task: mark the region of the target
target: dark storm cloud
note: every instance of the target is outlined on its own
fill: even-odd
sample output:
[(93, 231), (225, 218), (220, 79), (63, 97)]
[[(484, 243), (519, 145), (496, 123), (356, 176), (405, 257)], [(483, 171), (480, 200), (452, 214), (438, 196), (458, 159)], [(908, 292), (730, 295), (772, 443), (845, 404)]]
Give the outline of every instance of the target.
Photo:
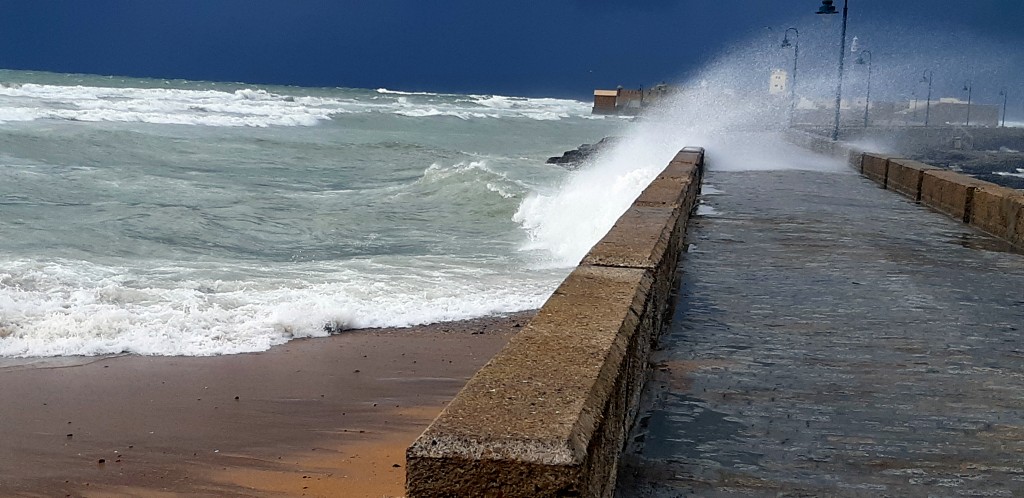
[[(387, 87), (406, 89), (584, 96), (594, 87), (620, 84), (635, 86), (684, 76), (740, 43), (776, 44), (787, 26), (800, 26), (809, 70), (818, 58), (823, 68), (835, 62), (831, 51), (838, 22), (814, 15), (818, 0), (733, 1), (709, 0), (629, 2), (625, 1), (452, 1), (382, 0), (371, 2), (342, 1), (200, 0), (54, 0), (10, 3), (0, 21), (7, 42), (0, 52), (0, 65), (5, 68), (320, 86)], [(1019, 0), (903, 0), (851, 0), (850, 30), (894, 57), (929, 47), (938, 62), (945, 47), (974, 43), (1020, 52), (1024, 4)], [(959, 40), (945, 40), (954, 32)]]

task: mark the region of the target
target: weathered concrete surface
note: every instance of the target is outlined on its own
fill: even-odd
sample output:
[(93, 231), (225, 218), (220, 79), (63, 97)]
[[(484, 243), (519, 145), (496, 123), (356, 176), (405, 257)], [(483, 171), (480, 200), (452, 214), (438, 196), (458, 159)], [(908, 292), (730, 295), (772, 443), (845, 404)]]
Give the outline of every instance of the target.
[(747, 496), (1023, 496), (1024, 487), (1024, 256), (992, 250), (1006, 245), (969, 227), (879, 188), (854, 174), (803, 172), (708, 172), (705, 182), (721, 193), (702, 197), (718, 214), (693, 217), (687, 239), (693, 245), (680, 264), (683, 282), (673, 324), (651, 356), (656, 368), (620, 468), (619, 497)]
[(469, 496), (521, 497), (554, 496), (582, 496), (605, 497), (613, 494), (619, 455), (636, 412), (652, 340), (665, 323), (686, 221), (698, 192), (703, 163), (703, 149), (683, 149), (642, 194), (549, 299), (528, 326), (471, 379), (455, 399), (407, 451), (407, 496), (412, 497)]
[[(641, 269), (580, 267), (568, 277), (529, 325), (512, 339), (507, 347), (473, 377), (459, 395), (408, 451), (407, 490), (410, 496), (602, 496), (609, 477), (589, 475), (595, 467), (609, 468), (605, 459), (616, 457), (597, 452), (590, 456), (590, 446), (602, 438), (602, 430), (616, 430), (614, 421), (606, 418), (607, 404), (613, 401), (620, 370), (627, 361), (642, 366), (641, 359), (627, 359), (630, 342), (636, 341), (651, 281)], [(620, 421), (617, 428), (620, 434), (625, 430)]]
[[(892, 190), (963, 222), (968, 223), (1007, 241), (1018, 250), (1024, 251), (1024, 224), (1017, 194), (1024, 192), (999, 186), (989, 182), (913, 160), (893, 157), (882, 154), (861, 152), (857, 146), (843, 142), (831, 143), (830, 148), (822, 144), (827, 138), (803, 131), (791, 130), (784, 134), (787, 140), (810, 150), (841, 158), (845, 157), (849, 166), (887, 189)], [(978, 195), (982, 196), (981, 200), (975, 199)]]
[(862, 164), (862, 174), (884, 188), (887, 188), (889, 162), (890, 156), (869, 153), (863, 155)]
[(856, 148), (846, 147), (847, 157), (847, 163), (851, 168), (860, 173), (863, 173), (863, 164), (865, 152)]
[(1024, 253), (1024, 198), (1018, 197), (1014, 197), (1009, 200), (1010, 206), (1010, 228), (1008, 238), (1009, 242)]
[(915, 202), (921, 202), (921, 187), (923, 180), (923, 172), (938, 169), (934, 167), (920, 162), (906, 159), (893, 158), (889, 160), (887, 176), (887, 188), (903, 195), (909, 198)]
[(963, 222), (969, 222), (974, 192), (980, 186), (986, 185), (986, 183), (961, 174), (945, 170), (924, 171), (921, 189), (921, 203), (933, 208)]
[[(1011, 240), (1011, 238), (1018, 229), (1019, 208), (1024, 202), (1024, 192), (1017, 190), (995, 185), (982, 185), (975, 189), (973, 197), (970, 218), (970, 224), (988, 233), (1006, 240)], [(1019, 227), (1024, 230), (1024, 225)]]

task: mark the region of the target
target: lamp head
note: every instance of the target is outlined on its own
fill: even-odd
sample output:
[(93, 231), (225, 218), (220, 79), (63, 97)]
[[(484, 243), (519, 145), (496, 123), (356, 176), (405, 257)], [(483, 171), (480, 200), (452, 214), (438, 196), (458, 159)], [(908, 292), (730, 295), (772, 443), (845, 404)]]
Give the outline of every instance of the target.
[(836, 14), (837, 10), (834, 5), (834, 0), (822, 0), (822, 5), (817, 12), (817, 14)]
[(867, 62), (864, 57), (862, 53), (861, 55), (859, 55), (855, 62), (855, 63), (859, 65), (863, 65), (867, 64)]
[(788, 38), (788, 35), (786, 35), (783, 40), (781, 44), (781, 48), (788, 48), (792, 46), (792, 44)]
[(966, 83), (965, 84), (962, 90), (965, 91), (970, 91), (970, 85)]

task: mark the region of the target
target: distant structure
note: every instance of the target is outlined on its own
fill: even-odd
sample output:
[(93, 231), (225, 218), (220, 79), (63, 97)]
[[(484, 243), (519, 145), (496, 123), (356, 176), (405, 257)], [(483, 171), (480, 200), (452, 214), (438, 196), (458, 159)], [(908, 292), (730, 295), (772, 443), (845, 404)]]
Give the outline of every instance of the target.
[[(930, 122), (934, 124), (959, 125), (966, 124), (968, 117), (968, 102), (955, 98), (941, 98), (937, 101), (932, 101), (930, 105)], [(990, 105), (971, 103), (969, 113), (971, 126), (995, 127), (999, 126), (1000, 107), (996, 105)], [(921, 100), (917, 102), (919, 114), (923, 116), (925, 101)]]
[(618, 112), (617, 107), (618, 90), (604, 90), (596, 89), (594, 92), (594, 104), (592, 110), (592, 114), (615, 114)]
[(774, 69), (771, 74), (769, 90), (769, 94), (774, 95), (783, 95), (788, 92), (789, 82), (788, 71), (781, 69)]
[(620, 86), (613, 90), (607, 90), (595, 89), (594, 94), (594, 103), (591, 114), (614, 115), (636, 115), (643, 109), (663, 99), (672, 93), (672, 88), (663, 82), (649, 89), (627, 89)]
[[(964, 126), (967, 122), (968, 103), (955, 98), (940, 98), (931, 100), (930, 105), (923, 99), (898, 102), (870, 101), (870, 125), (875, 126), (923, 126), (927, 108), (930, 126)], [(801, 97), (797, 103), (793, 123), (800, 125), (824, 126), (832, 121), (834, 114), (834, 101), (826, 100), (817, 100)], [(973, 102), (970, 105), (970, 127), (995, 127), (999, 126), (1000, 107), (996, 105), (981, 104)], [(863, 126), (865, 102), (864, 97), (852, 99), (843, 99), (841, 106), (841, 122), (843, 126)]]

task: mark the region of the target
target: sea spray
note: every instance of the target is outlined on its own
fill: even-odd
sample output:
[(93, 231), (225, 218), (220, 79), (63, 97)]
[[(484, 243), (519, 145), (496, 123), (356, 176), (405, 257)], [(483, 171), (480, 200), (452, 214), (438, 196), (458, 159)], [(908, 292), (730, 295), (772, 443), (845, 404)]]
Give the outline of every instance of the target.
[(553, 191), (530, 195), (524, 200), (513, 218), (530, 234), (530, 242), (523, 247), (527, 250), (540, 250), (550, 255), (549, 264), (556, 266), (574, 266), (608, 230), (671, 157), (660, 148), (651, 147), (645, 139), (647, 135), (635, 135), (631, 133), (621, 144), (598, 156), (592, 165), (573, 172), (559, 188)]
[(648, 109), (614, 146), (597, 154), (590, 162), (568, 176), (556, 190), (536, 192), (522, 202), (514, 218), (530, 235), (530, 241), (522, 247), (526, 250), (538, 250), (549, 254), (551, 265), (574, 265), (601, 238), (641, 192), (682, 147), (701, 146), (707, 150), (706, 162), (710, 169), (741, 171), (775, 169), (801, 169), (842, 171), (841, 161), (812, 153), (786, 143), (781, 134), (786, 124), (787, 101), (768, 96), (766, 92), (752, 92), (742, 90), (751, 82), (751, 74), (769, 72), (762, 58), (745, 56), (719, 60), (691, 78), (675, 84), (673, 93), (669, 97)]

